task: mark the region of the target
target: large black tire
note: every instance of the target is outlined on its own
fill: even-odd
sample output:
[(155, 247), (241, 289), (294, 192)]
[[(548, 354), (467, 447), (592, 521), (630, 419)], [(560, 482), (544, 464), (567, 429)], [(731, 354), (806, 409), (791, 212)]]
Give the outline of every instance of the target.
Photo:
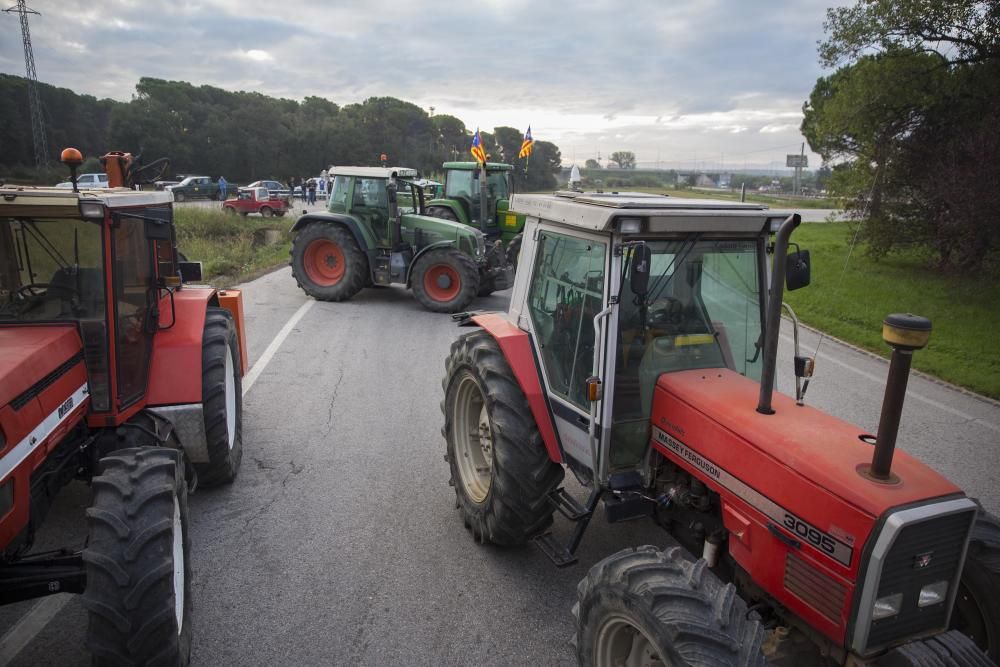
[(972, 532), (951, 621), (951, 628), (960, 631), (974, 641), (996, 664), (1000, 664), (1000, 520), (980, 507)]
[(240, 368), (241, 358), (235, 325), (231, 313), (223, 308), (209, 307), (206, 313), (202, 344), (202, 396), (204, 425), (209, 462), (194, 464), (199, 484), (209, 487), (230, 483), (237, 477), (242, 457), (242, 382)]
[(179, 450), (155, 447), (142, 447), (117, 451), (99, 461), (99, 475), (93, 478), (93, 504), (87, 511), (89, 530), (88, 544), (82, 555), (86, 567), (87, 583), (82, 603), (90, 614), (86, 642), (96, 664), (139, 665), (187, 665), (191, 643), (189, 541), (187, 491), (183, 454)]
[[(442, 431), (446, 441), (446, 459), (449, 463), (458, 506), (464, 522), (478, 541), (508, 546), (522, 544), (551, 525), (554, 508), (546, 496), (562, 482), (564, 469), (549, 459), (526, 398), (498, 344), (490, 334), (480, 330), (464, 335), (452, 344), (443, 384), (445, 398), (441, 406), (446, 420)], [(489, 467), (485, 474), (476, 474), (476, 466)], [(470, 421), (476, 424), (477, 436), (473, 438)]]
[(327, 301), (342, 301), (350, 298), (363, 288), (370, 275), (367, 258), (349, 231), (340, 225), (313, 222), (296, 234), (290, 251), (292, 272), (300, 288), (315, 299)]
[(436, 206), (427, 208), (426, 215), (443, 219), (457, 222), (458, 218), (450, 208)]
[(429, 251), (418, 258), (412, 272), (411, 285), (416, 298), (426, 309), (440, 313), (455, 313), (463, 310), (475, 299), (480, 287), (480, 278), (477, 265), (469, 255), (451, 247), (445, 247)]
[(681, 546), (661, 551), (652, 545), (620, 551), (596, 564), (578, 586), (578, 601), (572, 610), (576, 620), (576, 645), (578, 664), (587, 667), (609, 667), (620, 664), (632, 664), (632, 660), (615, 661), (612, 657), (640, 650), (647, 660), (633, 664), (648, 664), (656, 659), (664, 665), (761, 666), (766, 664), (760, 647), (765, 633), (758, 620), (747, 619), (747, 607), (732, 584), (724, 584), (708, 569), (704, 559), (693, 562), (685, 557)]

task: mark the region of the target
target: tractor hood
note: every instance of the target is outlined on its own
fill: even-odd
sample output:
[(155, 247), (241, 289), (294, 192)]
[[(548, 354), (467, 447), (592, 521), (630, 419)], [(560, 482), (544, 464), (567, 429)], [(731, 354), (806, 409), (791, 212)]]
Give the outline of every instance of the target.
[(75, 325), (54, 326), (14, 326), (0, 328), (0, 409), (75, 358), (82, 358), (82, 344)]

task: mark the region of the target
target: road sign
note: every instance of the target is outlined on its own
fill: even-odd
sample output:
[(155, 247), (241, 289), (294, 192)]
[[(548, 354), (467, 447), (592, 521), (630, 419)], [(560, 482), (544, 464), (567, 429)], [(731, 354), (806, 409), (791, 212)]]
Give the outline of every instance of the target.
[(799, 155), (786, 155), (786, 167), (795, 168), (804, 168), (808, 167), (808, 160), (806, 155)]

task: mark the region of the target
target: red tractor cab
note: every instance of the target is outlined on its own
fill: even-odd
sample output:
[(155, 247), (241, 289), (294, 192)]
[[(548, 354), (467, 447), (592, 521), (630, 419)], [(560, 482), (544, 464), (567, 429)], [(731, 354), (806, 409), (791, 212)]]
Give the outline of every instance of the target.
[[(638, 194), (564, 192), (553, 195), (515, 195), (511, 209), (528, 216), (509, 312), (458, 316), (463, 325), (479, 327), (453, 343), (443, 384), (446, 452), (459, 511), (477, 541), (511, 545), (532, 541), (558, 566), (569, 566), (599, 503), (609, 523), (647, 518), (670, 534), (671, 548), (625, 549), (596, 564), (578, 586), (576, 652), (581, 665), (779, 664), (984, 665), (1000, 660), (1000, 524), (950, 481), (894, 447), (911, 355), (929, 341), (930, 321), (908, 315), (887, 316), (884, 337), (894, 351), (878, 435), (802, 404), (814, 361), (795, 351), (796, 397), (773, 392), (783, 291), (809, 284), (809, 252), (788, 249), (800, 216), (776, 217), (761, 205)], [(577, 500), (561, 484), (568, 469), (587, 491), (587, 498)], [(556, 510), (575, 525), (567, 537), (550, 530)], [(665, 536), (657, 531), (649, 540), (662, 545)]]
[[(170, 193), (133, 191), (127, 187), (89, 190), (0, 186), (0, 604), (61, 592), (81, 593), (90, 617), (87, 642), (97, 660), (143, 665), (158, 655), (168, 664), (186, 664), (190, 646), (190, 579), (187, 494), (197, 484), (225, 484), (235, 479), (241, 461), (241, 379), (247, 368), (240, 293), (189, 284), (200, 277), (200, 263), (178, 261)], [(93, 503), (86, 516), (90, 534), (85, 545), (37, 555), (30, 548), (58, 489), (76, 478), (93, 486)]]
[(257, 187), (253, 188), (240, 188), (236, 199), (226, 200), (222, 205), (223, 211), (233, 215), (238, 214), (246, 216), (252, 213), (258, 213), (263, 217), (269, 217), (274, 216), (283, 217), (289, 209), (288, 201), (264, 187)]

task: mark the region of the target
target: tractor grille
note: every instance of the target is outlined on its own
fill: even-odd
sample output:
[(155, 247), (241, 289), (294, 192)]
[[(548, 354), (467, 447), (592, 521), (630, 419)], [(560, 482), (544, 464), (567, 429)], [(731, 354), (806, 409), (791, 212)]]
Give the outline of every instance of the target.
[[(945, 628), (949, 615), (951, 595), (958, 583), (956, 577), (975, 514), (972, 510), (933, 518), (903, 526), (883, 563), (876, 599), (899, 593), (903, 595), (900, 613), (892, 617), (872, 621), (867, 644), (871, 648), (883, 646), (920, 634)], [(944, 602), (920, 608), (917, 604), (921, 587), (941, 581), (949, 581), (948, 595)]]
[(839, 582), (827, 576), (807, 563), (792, 552), (788, 552), (786, 559), (784, 586), (787, 590), (814, 608), (833, 622), (839, 622), (845, 604), (847, 593), (847, 587)]

